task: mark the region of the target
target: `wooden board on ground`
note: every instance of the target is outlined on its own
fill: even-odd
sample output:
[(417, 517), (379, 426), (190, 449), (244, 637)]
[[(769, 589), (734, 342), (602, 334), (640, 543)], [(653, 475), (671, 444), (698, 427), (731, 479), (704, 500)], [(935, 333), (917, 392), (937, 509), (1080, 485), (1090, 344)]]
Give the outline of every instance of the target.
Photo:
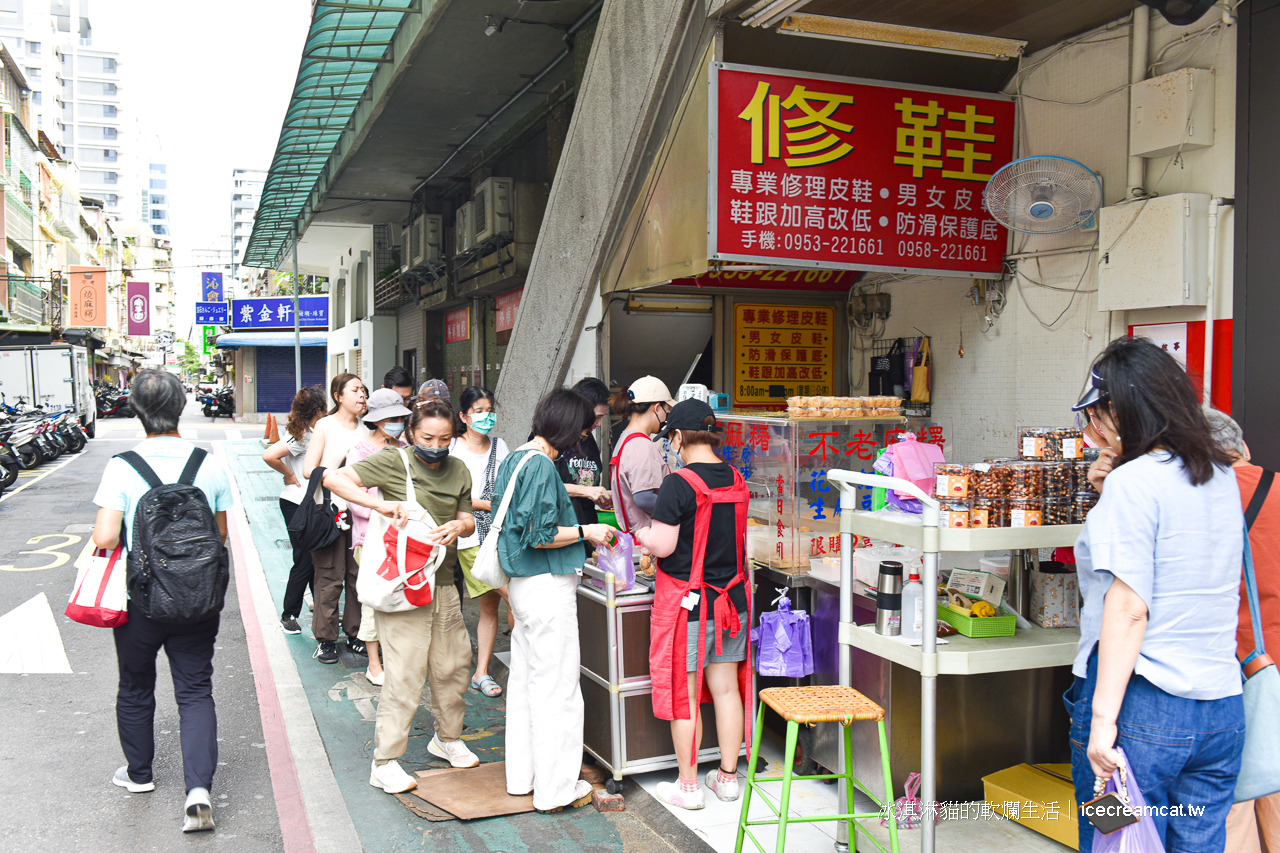
[(454, 816), (438, 809), (431, 804), (419, 798), (412, 797), (407, 794), (402, 793), (394, 795), (398, 801), (416, 815), (432, 822), (438, 822), (456, 820)]
[(476, 768), (420, 771), (417, 788), (409, 792), (439, 810), (445, 811), (461, 819), (470, 820), (534, 811), (532, 795), (512, 796), (506, 792), (505, 762), (488, 762)]

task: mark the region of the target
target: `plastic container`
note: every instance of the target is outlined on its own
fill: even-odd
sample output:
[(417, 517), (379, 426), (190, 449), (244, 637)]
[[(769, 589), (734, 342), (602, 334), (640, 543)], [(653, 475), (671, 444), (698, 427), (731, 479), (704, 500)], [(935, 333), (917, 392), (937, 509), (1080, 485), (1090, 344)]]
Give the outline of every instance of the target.
[(1064, 525), (1072, 523), (1073, 513), (1073, 504), (1071, 500), (1064, 498), (1053, 497), (1043, 500), (1043, 524), (1048, 525)]
[(1010, 557), (1006, 556), (1002, 557), (984, 557), (980, 559), (979, 570), (994, 574), (1003, 579), (1006, 583), (1006, 591), (1010, 573)]
[(1039, 498), (1027, 498), (1023, 499), (1011, 499), (1009, 503), (1010, 528), (1026, 527), (1038, 527), (1043, 526), (1043, 500)]
[(953, 626), (965, 637), (995, 637), (1014, 636), (1016, 629), (1016, 617), (1011, 615), (977, 618), (959, 612), (946, 605), (939, 604), (937, 608), (939, 619)]
[(1074, 491), (1092, 490), (1088, 480), (1088, 471), (1092, 464), (1091, 461), (1080, 460), (1073, 463), (1074, 487)]
[(1078, 524), (1084, 524), (1090, 511), (1097, 503), (1100, 497), (1098, 493), (1091, 488), (1083, 490), (1077, 491), (1073, 501), (1073, 523)]
[(1049, 428), (1039, 427), (1020, 427), (1018, 433), (1018, 451), (1020, 459), (1039, 461), (1046, 458), (1046, 447), (1049, 436), (1053, 431)]
[(1061, 461), (1045, 462), (1042, 467), (1044, 475), (1044, 497), (1069, 501), (1075, 492), (1073, 463)]
[(1012, 471), (1009, 460), (998, 460), (988, 463), (983, 463), (979, 466), (974, 466), (979, 472), (977, 480), (977, 496), (987, 498), (1008, 498), (1012, 483)]
[(1082, 431), (1074, 428), (1063, 428), (1054, 431), (1051, 442), (1055, 456), (1049, 457), (1068, 461), (1083, 459), (1083, 452), (1085, 448)]
[(1019, 462), (1008, 465), (1011, 473), (1009, 490), (1006, 496), (1011, 500), (1041, 499), (1044, 495), (1044, 486), (1045, 474), (1043, 466), (1037, 463)]
[(922, 636), (923, 616), (923, 607), (925, 603), (924, 591), (918, 574), (912, 573), (907, 584), (902, 589), (901, 637), (907, 639), (918, 639)]
[(935, 496), (941, 499), (965, 499), (973, 497), (976, 493), (977, 473), (965, 465), (944, 463), (935, 463), (934, 467), (935, 477)]
[(941, 503), (939, 524), (944, 527), (951, 528), (970, 528), (970, 518), (971, 502), (964, 500), (943, 500)]
[(977, 528), (1004, 528), (1009, 526), (1008, 517), (1008, 500), (1001, 498), (976, 498), (970, 513), (970, 527)]

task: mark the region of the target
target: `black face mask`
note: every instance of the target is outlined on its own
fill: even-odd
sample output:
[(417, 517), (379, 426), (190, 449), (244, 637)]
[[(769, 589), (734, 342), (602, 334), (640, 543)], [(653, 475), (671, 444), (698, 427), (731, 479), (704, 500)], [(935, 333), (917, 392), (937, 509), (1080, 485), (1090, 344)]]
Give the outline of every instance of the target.
[(419, 445), (415, 445), (414, 450), (415, 456), (421, 461), (426, 464), (434, 464), (442, 462), (449, 456), (449, 447), (447, 446), (436, 448), (426, 448)]

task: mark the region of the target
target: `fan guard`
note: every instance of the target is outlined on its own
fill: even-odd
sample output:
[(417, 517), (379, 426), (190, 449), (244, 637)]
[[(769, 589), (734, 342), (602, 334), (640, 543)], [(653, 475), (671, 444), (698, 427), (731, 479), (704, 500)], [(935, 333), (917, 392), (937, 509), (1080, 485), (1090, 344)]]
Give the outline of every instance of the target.
[(1082, 226), (1094, 216), (1102, 201), (1101, 180), (1083, 164), (1065, 157), (1046, 155), (1022, 158), (1009, 163), (997, 171), (988, 182), (984, 194), (986, 208), (996, 220), (1009, 229), (1023, 233), (1047, 234), (1065, 232)]

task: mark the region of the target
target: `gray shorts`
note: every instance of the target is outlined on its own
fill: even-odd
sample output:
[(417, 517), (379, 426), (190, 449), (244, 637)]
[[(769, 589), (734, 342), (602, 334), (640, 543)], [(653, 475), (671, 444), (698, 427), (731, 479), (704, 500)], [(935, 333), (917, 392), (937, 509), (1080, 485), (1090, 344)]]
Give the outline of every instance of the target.
[[(734, 662), (745, 661), (747, 654), (747, 643), (750, 627), (747, 623), (747, 612), (739, 613), (740, 627), (737, 638), (731, 637), (729, 630), (722, 631), (722, 654), (715, 654), (715, 637), (714, 622), (709, 620), (707, 624), (704, 648), (704, 665), (711, 663)], [(687, 626), (687, 672), (696, 672), (699, 629), (697, 621), (690, 621)]]

